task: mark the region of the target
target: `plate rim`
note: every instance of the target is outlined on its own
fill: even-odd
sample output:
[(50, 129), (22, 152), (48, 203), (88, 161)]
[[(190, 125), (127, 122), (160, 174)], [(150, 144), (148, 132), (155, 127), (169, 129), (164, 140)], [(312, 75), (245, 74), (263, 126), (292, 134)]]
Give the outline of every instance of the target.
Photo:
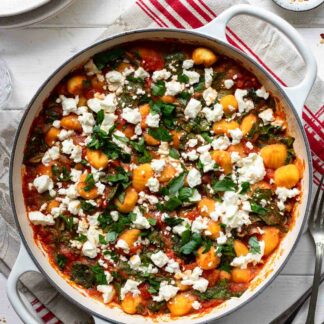
[[(22, 14), (27, 12), (32, 11), (35, 9), (44, 5), (50, 1), (52, 0), (38, 0), (38, 2), (31, 5), (22, 9), (19, 9), (14, 12), (13, 11), (11, 12), (4, 13), (4, 14), (0, 12), (0, 18), (9, 17), (10, 17)], [(1, 4), (0, 6), (1, 8)]]

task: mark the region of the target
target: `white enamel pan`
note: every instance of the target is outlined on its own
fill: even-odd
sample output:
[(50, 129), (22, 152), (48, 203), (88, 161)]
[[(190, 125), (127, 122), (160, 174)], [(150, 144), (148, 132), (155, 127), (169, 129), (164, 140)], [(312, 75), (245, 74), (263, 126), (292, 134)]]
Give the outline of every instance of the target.
[[(203, 316), (191, 315), (171, 320), (166, 316), (159, 320), (164, 321), (173, 321), (177, 323), (205, 323), (222, 317), (236, 310), (253, 299), (278, 275), (290, 256), (302, 232), (309, 208), (312, 183), (312, 167), (310, 150), (301, 120), (302, 108), (315, 79), (316, 73), (316, 61), (301, 37), (294, 28), (281, 18), (267, 11), (245, 5), (238, 5), (230, 8), (204, 27), (195, 30), (155, 29), (138, 30), (124, 33), (100, 41), (80, 52), (57, 69), (40, 88), (29, 105), (23, 117), (17, 132), (11, 158), (10, 175), (10, 189), (12, 205), (17, 225), (19, 229), (22, 241), (20, 253), (8, 279), (7, 288), (8, 297), (17, 313), (25, 323), (32, 324), (40, 322), (28, 309), (21, 299), (17, 291), (17, 282), (23, 273), (31, 271), (41, 272), (57, 290), (72, 302), (92, 315), (96, 323), (139, 323), (143, 324), (152, 323), (151, 319), (136, 315), (127, 315), (118, 308), (111, 308), (85, 295), (81, 290), (68, 284), (56, 271), (50, 264), (46, 255), (33, 239), (33, 232), (28, 220), (24, 203), (22, 188), (21, 169), (25, 144), (32, 121), (42, 108), (42, 104), (49, 95), (57, 83), (74, 68), (84, 63), (95, 54), (116, 46), (139, 40), (158, 40), (173, 39), (180, 42), (209, 47), (217, 53), (226, 55), (238, 61), (246, 68), (256, 75), (271, 93), (280, 99), (285, 109), (290, 130), (295, 138), (295, 149), (298, 155), (304, 160), (305, 168), (302, 184), (302, 199), (296, 214), (296, 220), (292, 228), (286, 235), (276, 253), (253, 282), (248, 290), (239, 298), (232, 298)], [(230, 19), (241, 14), (246, 14), (260, 18), (270, 23), (284, 33), (295, 46), (301, 55), (306, 65), (306, 73), (303, 80), (299, 85), (287, 88), (280, 85), (263, 67), (227, 42), (225, 34), (225, 28)]]

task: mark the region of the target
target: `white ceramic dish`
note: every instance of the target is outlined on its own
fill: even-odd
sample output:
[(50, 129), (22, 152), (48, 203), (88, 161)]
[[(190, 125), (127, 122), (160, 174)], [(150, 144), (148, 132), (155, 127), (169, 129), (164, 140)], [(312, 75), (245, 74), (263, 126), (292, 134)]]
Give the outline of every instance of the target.
[(25, 13), (13, 16), (5, 17), (0, 17), (0, 28), (4, 28), (8, 29), (13, 28), (20, 28), (40, 22), (49, 18), (57, 14), (71, 5), (74, 0), (52, 0), (50, 1), (46, 0), (46, 3), (40, 7), (36, 8), (35, 9)]
[(0, 17), (5, 17), (17, 15), (30, 11), (41, 6), (50, 1), (51, 0), (1, 0), (0, 3)]
[(285, 9), (293, 11), (307, 11), (315, 8), (321, 5), (324, 1), (324, 0), (273, 0), (276, 4)]
[[(256, 297), (278, 274), (286, 263), (302, 233), (302, 229), (306, 219), (310, 203), (312, 181), (311, 177), (312, 171), (310, 150), (301, 120), (302, 107), (316, 77), (316, 63), (314, 57), (305, 45), (301, 37), (292, 26), (274, 14), (246, 5), (238, 5), (227, 10), (206, 26), (194, 31), (171, 29), (152, 29), (132, 31), (114, 36), (101, 41), (80, 52), (64, 64), (43, 84), (30, 103), (20, 124), (15, 140), (10, 169), (10, 190), (13, 209), (23, 243), (17, 260), (8, 279), (7, 286), (8, 296), (14, 308), (25, 323), (32, 324), (38, 323), (34, 315), (29, 312), (19, 297), (16, 286), (19, 278), (23, 273), (30, 271), (42, 272), (45, 277), (67, 298), (93, 315), (95, 323), (105, 323), (109, 322), (120, 323), (144, 324), (153, 323), (152, 319), (146, 318), (139, 315), (127, 315), (119, 308), (109, 308), (102, 303), (89, 297), (80, 289), (69, 285), (50, 264), (46, 255), (33, 239), (33, 231), (26, 214), (22, 190), (21, 170), (24, 147), (29, 130), (34, 118), (40, 110), (44, 101), (58, 82), (72, 69), (84, 63), (95, 54), (104, 50), (133, 41), (142, 40), (165, 40), (171, 38), (180, 42), (210, 47), (214, 51), (228, 56), (238, 61), (259, 78), (261, 82), (272, 94), (280, 99), (285, 109), (290, 130), (295, 139), (295, 149), (305, 163), (305, 170), (302, 182), (302, 199), (296, 214), (296, 219), (293, 227), (287, 234), (281, 243), (279, 248), (252, 283), (247, 291), (239, 298), (230, 299), (203, 316), (191, 315), (171, 320), (175, 323), (204, 323), (218, 319), (236, 310)], [(299, 51), (307, 66), (305, 78), (299, 85), (285, 89), (277, 83), (260, 65), (232, 46), (228, 44), (225, 34), (226, 25), (231, 18), (240, 14), (246, 14), (258, 17), (271, 23), (287, 35)], [(166, 315), (158, 319), (162, 322), (171, 322), (170, 318)]]

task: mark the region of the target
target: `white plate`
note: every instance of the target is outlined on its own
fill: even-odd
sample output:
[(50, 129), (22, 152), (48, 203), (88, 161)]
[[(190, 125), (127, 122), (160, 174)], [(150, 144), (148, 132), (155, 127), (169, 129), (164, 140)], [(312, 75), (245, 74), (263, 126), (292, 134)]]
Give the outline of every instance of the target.
[(41, 6), (50, 1), (51, 0), (0, 0), (0, 17), (6, 17), (21, 14), (34, 9)]
[[(48, 2), (43, 5), (33, 10), (19, 15), (7, 17), (0, 17), (0, 28), (18, 28), (27, 26), (32, 24), (37, 23), (57, 14), (71, 4), (75, 0), (45, 0)], [(3, 0), (0, 0), (0, 4)], [(29, 1), (25, 0), (23, 1)]]
[(294, 11), (305, 11), (310, 10), (317, 7), (323, 3), (324, 1), (324, 0), (273, 0), (276, 4), (282, 7), (282, 8)]

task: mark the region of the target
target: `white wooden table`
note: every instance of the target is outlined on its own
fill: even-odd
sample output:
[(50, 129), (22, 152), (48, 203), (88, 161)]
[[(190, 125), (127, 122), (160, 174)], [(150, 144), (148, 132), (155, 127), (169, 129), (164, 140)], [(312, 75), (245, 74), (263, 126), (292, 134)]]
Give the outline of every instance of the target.
[[(0, 56), (7, 62), (12, 73), (14, 90), (10, 101), (4, 109), (17, 110), (17, 114), (21, 113), (35, 91), (51, 72), (69, 57), (94, 41), (105, 29), (111, 23), (135, 1), (133, 0), (78, 0), (62, 14), (44, 22), (24, 30), (0, 31)], [(306, 232), (302, 237), (296, 249), (285, 268), (277, 278), (258, 298), (242, 309), (226, 318), (220, 323), (267, 323), (285, 309), (309, 287), (312, 280), (314, 252), (311, 240)], [(324, 44), (320, 44), (320, 33), (324, 33), (324, 6), (313, 11), (297, 14), (280, 9), (269, 0), (250, 0), (251, 4), (263, 7), (275, 12), (285, 18), (296, 27), (303, 36), (309, 48), (315, 55), (318, 62), (319, 74), (324, 80)], [(5, 279), (0, 273), (0, 323), (19, 324), (21, 322), (10, 305), (3, 292), (5, 288)], [(321, 322), (324, 321), (324, 297), (318, 307), (320, 314)]]

